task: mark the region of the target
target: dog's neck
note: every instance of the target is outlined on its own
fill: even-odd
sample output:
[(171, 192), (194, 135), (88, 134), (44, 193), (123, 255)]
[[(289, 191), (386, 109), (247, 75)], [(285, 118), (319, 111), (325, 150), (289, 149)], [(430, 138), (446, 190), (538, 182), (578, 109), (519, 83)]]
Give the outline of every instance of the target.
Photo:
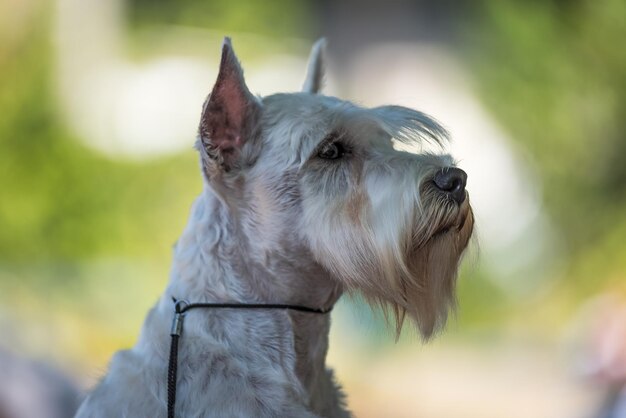
[(244, 219), (243, 211), (237, 211), (219, 199), (211, 190), (207, 189), (198, 197), (192, 208), (189, 221), (175, 247), (171, 280), (169, 290), (179, 294), (173, 296), (191, 301), (205, 302), (279, 303), (329, 309), (341, 295), (341, 288), (337, 281), (331, 279), (326, 271), (313, 258), (295, 236), (269, 239), (264, 241), (263, 226), (253, 220)]
[[(165, 298), (173, 297), (191, 302), (256, 303), (277, 303), (329, 309), (341, 295), (341, 289), (309, 255), (294, 253), (293, 243), (284, 242), (292, 248), (282, 248), (273, 243), (274, 248), (264, 248), (270, 244), (251, 241), (260, 237), (249, 230), (244, 233), (240, 225), (241, 219), (235, 220), (231, 209), (208, 189), (193, 204), (189, 222), (175, 248), (171, 279)], [(324, 369), (324, 364), (328, 345), (329, 315), (297, 312), (275, 312), (270, 316), (280, 329), (291, 329), (293, 339), (292, 352), (296, 359), (294, 372), (307, 392), (314, 393), (314, 387)], [(265, 343), (259, 335), (259, 341), (253, 341), (250, 350), (256, 350)], [(227, 315), (241, 315), (240, 311), (233, 310)]]

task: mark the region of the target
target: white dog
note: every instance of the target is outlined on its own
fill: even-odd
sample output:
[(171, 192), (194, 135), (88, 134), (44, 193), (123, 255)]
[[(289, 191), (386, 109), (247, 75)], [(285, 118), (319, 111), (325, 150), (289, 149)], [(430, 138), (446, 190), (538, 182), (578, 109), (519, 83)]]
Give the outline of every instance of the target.
[[(218, 78), (201, 114), (198, 143), (205, 188), (194, 204), (188, 224), (176, 246), (170, 282), (162, 298), (148, 315), (135, 348), (115, 354), (107, 375), (81, 406), (77, 417), (166, 417), (168, 408), (167, 375), (172, 317), (177, 317), (173, 332), (177, 341), (183, 315), (175, 315), (173, 299), (197, 303), (225, 303), (239, 306), (187, 310), (179, 350), (172, 349), (173, 364), (179, 366), (170, 387), (176, 396), (175, 415), (181, 417), (349, 417), (342, 395), (325, 365), (330, 319), (328, 312), (345, 291), (359, 291), (369, 302), (393, 312), (398, 333), (407, 315), (426, 339), (442, 326), (453, 303), (457, 268), (473, 230), (473, 217), (465, 189), (466, 176), (447, 155), (415, 154), (395, 150), (392, 141), (445, 141), (445, 130), (423, 113), (394, 105), (365, 109), (343, 100), (318, 94), (323, 76), (322, 41), (314, 46), (303, 92), (255, 98), (249, 91), (229, 40), (225, 39)], [(289, 304), (292, 308), (278, 308), (273, 304)]]

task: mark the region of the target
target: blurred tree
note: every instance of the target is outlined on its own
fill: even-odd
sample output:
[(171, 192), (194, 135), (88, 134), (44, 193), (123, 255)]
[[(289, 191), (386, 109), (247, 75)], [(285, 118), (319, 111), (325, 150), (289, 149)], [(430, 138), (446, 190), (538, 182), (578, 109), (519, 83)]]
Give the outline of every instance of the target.
[(308, 15), (307, 2), (291, 0), (276, 0), (269, 2), (261, 2), (253, 0), (240, 0), (236, 2), (228, 0), (183, 0), (179, 1), (157, 0), (127, 0), (127, 11), (131, 24), (136, 26), (151, 25), (176, 25), (193, 26), (201, 28), (209, 28), (226, 33), (233, 32), (262, 34), (266, 36), (301, 36), (310, 30)]
[(4, 38), (0, 55), (0, 161), (0, 259), (4, 265), (15, 263), (67, 262), (99, 256), (157, 256), (169, 253), (169, 243), (173, 242), (181, 228), (192, 197), (200, 189), (200, 178), (190, 142), (190, 151), (182, 156), (142, 164), (109, 160), (81, 146), (64, 127), (58, 114), (54, 94), (51, 48), (48, 35), (50, 22), (46, 19), (47, 6), (34, 13), (23, 36), (10, 43)]
[(626, 38), (626, 2), (619, 0), (596, 2), (587, 0), (565, 1), (506, 1), (486, 0), (474, 11), (463, 50), (471, 63), (480, 93), (489, 108), (533, 155), (544, 186), (543, 195), (547, 207), (565, 240), (571, 262), (569, 272), (579, 282), (576, 290), (582, 295), (598, 288), (600, 280), (614, 280), (625, 267), (626, 242), (623, 238), (626, 230), (626, 165), (623, 160), (626, 155), (626, 51), (620, 43)]

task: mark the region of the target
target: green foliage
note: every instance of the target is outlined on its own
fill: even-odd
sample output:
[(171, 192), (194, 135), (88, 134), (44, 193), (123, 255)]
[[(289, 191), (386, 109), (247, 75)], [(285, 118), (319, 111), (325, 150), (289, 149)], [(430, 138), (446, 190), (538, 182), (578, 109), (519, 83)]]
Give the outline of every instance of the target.
[[(626, 150), (626, 51), (621, 44), (626, 37), (626, 2), (619, 0), (596, 1), (581, 0), (568, 2), (548, 1), (485, 1), (481, 5), (469, 27), (466, 54), (473, 70), (479, 92), (485, 103), (514, 136), (532, 155), (543, 183), (543, 197), (547, 208), (570, 253), (565, 264), (570, 266), (570, 275), (583, 286), (591, 280), (597, 290), (602, 281), (610, 281), (618, 259), (626, 253), (626, 240), (613, 240), (613, 232), (626, 226), (626, 165), (624, 161)], [(587, 258), (598, 246), (610, 251), (617, 259), (596, 258), (593, 277), (580, 273), (580, 267), (589, 263)]]
[(259, 33), (272, 36), (301, 36), (310, 29), (305, 24), (311, 20), (306, 17), (311, 15), (305, 7), (306, 3), (301, 1), (287, 0), (264, 1), (246, 0), (240, 0), (235, 4), (229, 0), (182, 0), (178, 1), (158, 0), (130, 0), (127, 5), (127, 10), (131, 23), (137, 26), (153, 25), (158, 24), (193, 26), (203, 28), (210, 28), (221, 31), (232, 31), (242, 33)]
[(0, 60), (0, 104), (3, 116), (0, 121), (0, 259), (5, 263), (41, 263), (51, 261), (85, 259), (106, 256), (152, 257), (167, 254), (182, 226), (193, 196), (200, 189), (200, 174), (191, 148), (185, 155), (144, 164), (112, 161), (81, 146), (60, 122), (55, 103), (50, 68), (50, 50), (44, 25), (32, 30), (13, 51), (12, 55)]

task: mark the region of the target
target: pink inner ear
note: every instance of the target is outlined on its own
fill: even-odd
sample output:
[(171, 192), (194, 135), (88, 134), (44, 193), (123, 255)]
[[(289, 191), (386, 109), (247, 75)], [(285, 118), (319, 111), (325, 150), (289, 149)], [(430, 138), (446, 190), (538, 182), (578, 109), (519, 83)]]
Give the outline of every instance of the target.
[[(243, 145), (242, 134), (247, 106), (247, 101), (237, 75), (232, 73), (225, 75), (218, 88), (218, 100), (222, 102), (223, 110), (226, 114), (224, 120), (227, 125), (223, 127), (225, 135), (222, 140), (230, 143), (224, 144), (226, 148), (233, 148), (238, 149)], [(224, 149), (223, 145), (218, 147)]]
[(201, 130), (201, 136), (203, 141), (222, 154), (226, 163), (230, 163), (231, 156), (244, 145), (245, 140), (244, 135), (245, 123), (249, 102), (243, 81), (235, 71), (229, 70), (221, 73), (202, 115)]
[(201, 140), (212, 157), (220, 157), (226, 169), (233, 166), (239, 152), (247, 140), (248, 130), (255, 113), (252, 109), (258, 106), (255, 99), (249, 92), (245, 84), (243, 73), (228, 39), (226, 39), (223, 48), (218, 78), (208, 99), (203, 110), (200, 126), (200, 134)]

